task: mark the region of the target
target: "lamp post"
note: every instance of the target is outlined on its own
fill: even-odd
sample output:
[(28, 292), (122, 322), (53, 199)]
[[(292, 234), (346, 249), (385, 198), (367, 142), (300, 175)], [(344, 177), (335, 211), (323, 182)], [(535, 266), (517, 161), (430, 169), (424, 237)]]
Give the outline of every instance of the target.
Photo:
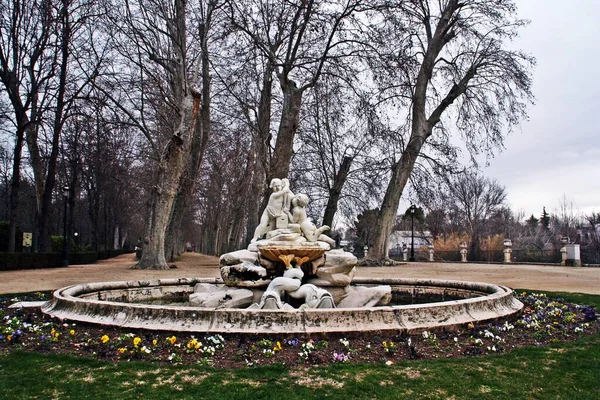
[(63, 223), (64, 221), (63, 228), (63, 238), (62, 259), (62, 267), (68, 267), (68, 262), (67, 239), (67, 202), (69, 194), (69, 187), (64, 185), (63, 189), (64, 205), (64, 210), (63, 214), (64, 218)]
[(414, 250), (414, 216), (415, 210), (416, 208), (414, 204), (410, 206), (411, 220), (411, 253), (409, 261), (413, 262), (415, 261)]

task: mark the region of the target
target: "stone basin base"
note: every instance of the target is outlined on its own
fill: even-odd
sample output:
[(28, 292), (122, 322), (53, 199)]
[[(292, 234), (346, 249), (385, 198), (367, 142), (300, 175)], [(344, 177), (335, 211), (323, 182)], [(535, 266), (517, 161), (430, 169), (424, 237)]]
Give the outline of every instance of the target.
[(421, 304), (355, 308), (274, 310), (206, 308), (174, 305), (155, 305), (138, 303), (154, 300), (187, 298), (197, 283), (221, 284), (221, 279), (181, 278), (141, 281), (104, 282), (76, 285), (54, 291), (53, 298), (42, 307), (42, 311), (57, 318), (96, 324), (136, 329), (207, 333), (258, 334), (307, 334), (342, 333), (346, 335), (374, 332), (395, 334), (404, 332), (433, 331), (451, 331), (470, 323), (479, 323), (511, 318), (522, 310), (523, 304), (514, 297), (512, 290), (507, 287), (485, 283), (439, 280), (411, 279), (387, 279), (355, 278), (351, 285), (391, 285), (393, 298), (413, 299), (424, 296), (432, 296), (450, 300)]

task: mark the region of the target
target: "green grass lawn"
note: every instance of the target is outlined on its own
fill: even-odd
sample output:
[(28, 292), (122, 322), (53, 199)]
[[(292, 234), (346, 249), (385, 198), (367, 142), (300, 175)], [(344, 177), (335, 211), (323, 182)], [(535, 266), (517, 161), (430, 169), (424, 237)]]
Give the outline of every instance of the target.
[[(271, 365), (230, 370), (216, 369), (200, 365), (172, 365), (136, 362), (123, 362), (115, 363), (77, 356), (10, 351), (0, 355), (0, 399), (197, 399), (282, 399), (329, 398), (352, 399), (356, 398), (433, 399), (600, 399), (600, 334), (584, 337), (572, 343), (558, 343), (543, 347), (520, 348), (507, 353), (474, 357), (399, 362), (391, 366), (382, 365), (339, 364), (317, 367)], [(548, 293), (555, 297), (562, 297), (571, 302), (600, 306), (600, 296), (594, 296), (562, 293)]]

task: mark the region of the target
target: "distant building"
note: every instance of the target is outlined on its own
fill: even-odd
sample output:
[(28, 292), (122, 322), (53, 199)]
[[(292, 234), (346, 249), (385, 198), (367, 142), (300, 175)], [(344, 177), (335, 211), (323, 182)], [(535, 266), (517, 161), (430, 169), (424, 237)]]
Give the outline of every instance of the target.
[[(393, 231), (388, 239), (389, 256), (398, 256), (402, 254), (402, 249), (406, 246), (409, 250), (411, 246), (411, 231)], [(422, 247), (427, 247), (433, 243), (433, 238), (430, 231), (414, 231), (414, 245), (415, 249)]]

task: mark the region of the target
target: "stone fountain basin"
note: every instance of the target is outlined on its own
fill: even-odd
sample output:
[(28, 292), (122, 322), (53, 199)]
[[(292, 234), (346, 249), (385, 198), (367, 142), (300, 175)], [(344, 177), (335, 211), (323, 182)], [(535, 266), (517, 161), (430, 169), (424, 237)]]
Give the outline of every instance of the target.
[(317, 245), (310, 246), (306, 245), (304, 246), (258, 246), (258, 252), (264, 257), (272, 261), (281, 261), (280, 256), (293, 255), (300, 258), (307, 257), (309, 261), (315, 260), (323, 255), (326, 251), (326, 249)]
[(523, 304), (514, 297), (512, 290), (507, 287), (485, 283), (441, 280), (407, 279), (382, 279), (362, 278), (353, 280), (352, 285), (391, 285), (393, 296), (415, 296), (430, 294), (460, 299), (432, 303), (375, 307), (352, 308), (279, 310), (219, 309), (172, 305), (153, 305), (137, 303), (143, 301), (184, 297), (192, 293), (196, 283), (207, 283), (220, 284), (222, 280), (203, 278), (182, 278), (139, 281), (103, 282), (75, 285), (55, 291), (52, 299), (42, 307), (42, 311), (57, 318), (88, 323), (135, 329), (187, 332), (245, 334), (315, 334), (342, 333), (346, 335), (374, 332), (395, 334), (403, 332), (436, 331), (451, 331), (470, 323), (488, 322), (510, 318), (521, 311)]

